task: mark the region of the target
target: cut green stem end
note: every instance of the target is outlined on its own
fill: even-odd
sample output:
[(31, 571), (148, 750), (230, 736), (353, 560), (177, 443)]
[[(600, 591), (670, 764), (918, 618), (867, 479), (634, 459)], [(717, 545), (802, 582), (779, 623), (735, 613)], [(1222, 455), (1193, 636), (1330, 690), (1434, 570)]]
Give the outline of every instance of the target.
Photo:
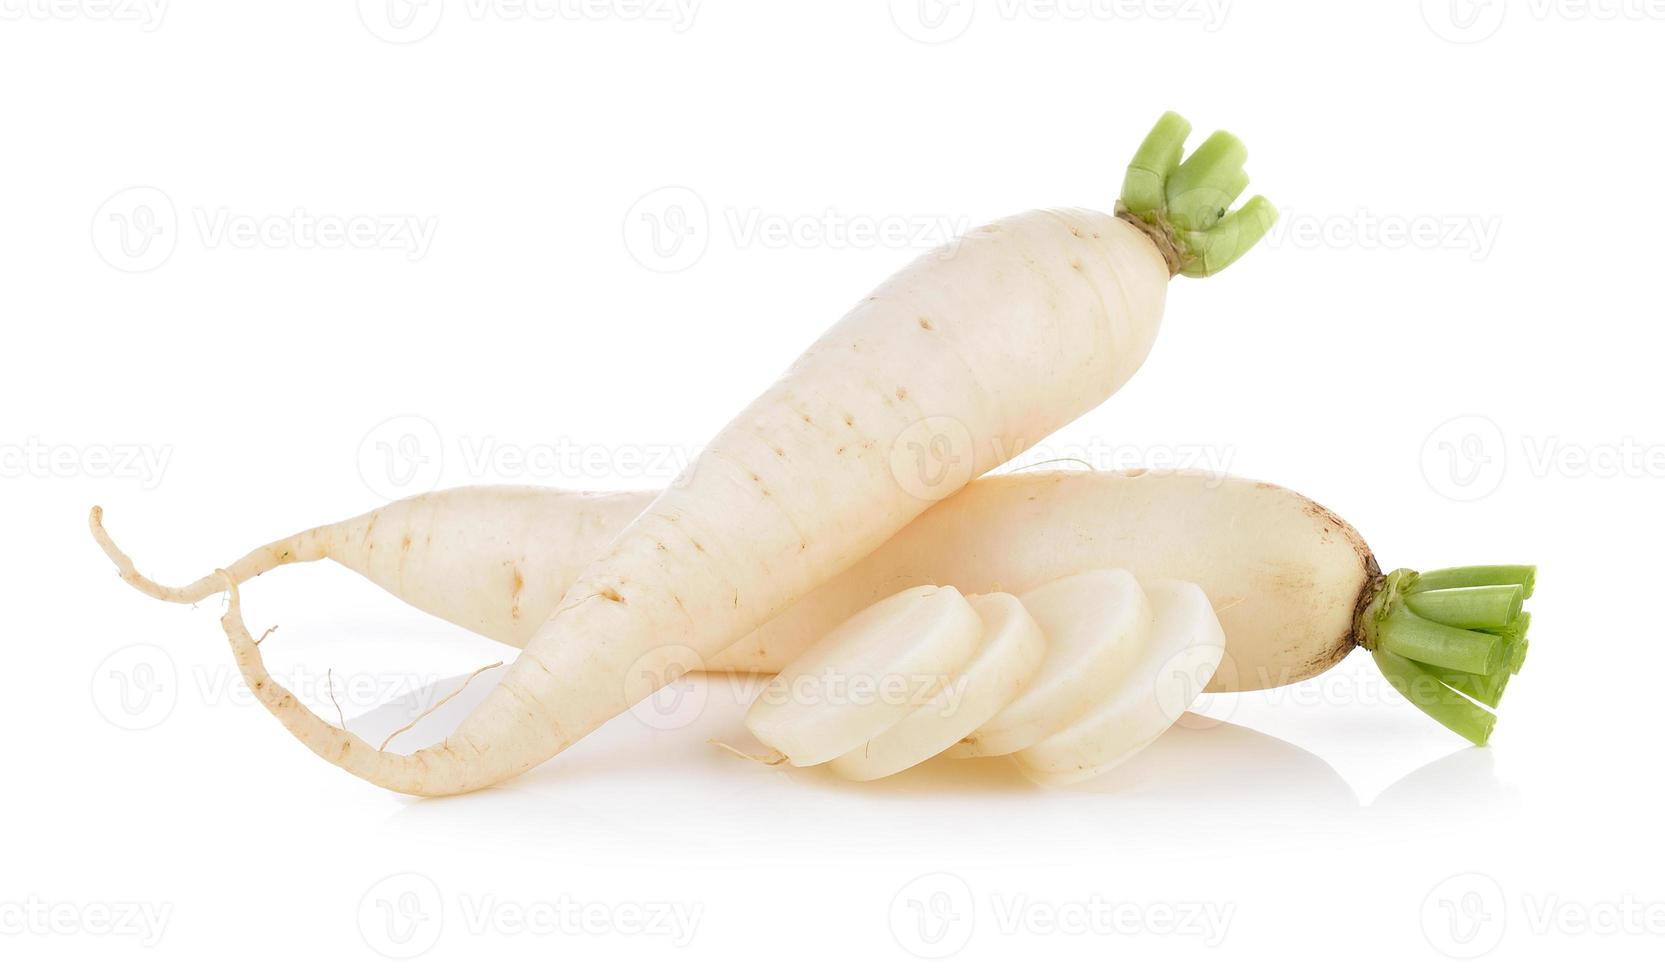
[(1478, 745), (1486, 744), (1495, 723), (1495, 710), (1508, 683), (1525, 662), (1530, 615), (1521, 608), (1536, 583), (1534, 566), (1498, 566), (1450, 568), (1424, 574), (1402, 569), (1381, 578), (1358, 616), (1355, 635), (1360, 645), (1372, 651), (1379, 668), (1395, 689), (1431, 717)]
[(1243, 168), (1248, 151), (1237, 137), (1220, 130), (1212, 134), (1186, 159), (1183, 146), (1192, 129), (1188, 121), (1171, 111), (1161, 117), (1134, 155), (1127, 170), (1116, 212), (1149, 234), (1174, 274), (1204, 278), (1228, 267), (1257, 243), (1276, 221), (1276, 211), (1265, 198), (1256, 196), (1234, 212), (1229, 209), (1250, 181)]

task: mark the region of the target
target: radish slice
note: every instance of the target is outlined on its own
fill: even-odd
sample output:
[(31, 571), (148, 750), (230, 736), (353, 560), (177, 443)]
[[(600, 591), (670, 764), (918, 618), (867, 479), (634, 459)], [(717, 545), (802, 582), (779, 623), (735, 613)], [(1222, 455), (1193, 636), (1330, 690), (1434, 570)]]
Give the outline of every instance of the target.
[(858, 748), (831, 761), (830, 768), (841, 777), (861, 781), (877, 779), (908, 769), (946, 750), (994, 716), (1020, 692), (1039, 667), (1046, 652), (1046, 636), (1021, 601), (1008, 593), (993, 593), (968, 598), (983, 623), (982, 643), (966, 667), (927, 703)]
[(871, 740), (932, 699), (962, 669), (976, 651), (983, 632), (982, 620), (964, 596), (952, 587), (919, 586), (879, 601), (833, 629), (767, 684), (747, 713), (746, 724), (754, 736), (796, 766), (816, 765), (837, 758)]
[(1139, 659), (1111, 695), (1098, 707), (1063, 730), (1016, 754), (1015, 760), (1030, 778), (1045, 785), (1067, 785), (1104, 773), (1150, 744), (1176, 721), (1208, 684), (1224, 655), (1225, 636), (1215, 612), (1201, 588), (1191, 583), (1165, 581), (1149, 583), (1145, 589), (1154, 613), (1153, 629)]
[(1128, 666), (1142, 651), (1151, 630), (1152, 610), (1144, 592), (1131, 573), (1119, 568), (1084, 572), (1042, 585), (1019, 597), (1042, 629), (1047, 641), (1047, 653), (1037, 673), (1015, 700), (948, 752), (953, 757), (1004, 755), (1023, 749), (1063, 729), (1104, 701), (1128, 672)]

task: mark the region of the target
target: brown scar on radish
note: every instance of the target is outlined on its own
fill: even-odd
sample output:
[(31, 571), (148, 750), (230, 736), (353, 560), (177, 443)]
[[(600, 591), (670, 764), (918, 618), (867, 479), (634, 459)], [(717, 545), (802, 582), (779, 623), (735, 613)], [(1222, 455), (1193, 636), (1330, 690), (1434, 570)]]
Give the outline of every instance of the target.
[(926, 331), (934, 331), (934, 327), (928, 318), (923, 316), (919, 318), (918, 323), (921, 328)]

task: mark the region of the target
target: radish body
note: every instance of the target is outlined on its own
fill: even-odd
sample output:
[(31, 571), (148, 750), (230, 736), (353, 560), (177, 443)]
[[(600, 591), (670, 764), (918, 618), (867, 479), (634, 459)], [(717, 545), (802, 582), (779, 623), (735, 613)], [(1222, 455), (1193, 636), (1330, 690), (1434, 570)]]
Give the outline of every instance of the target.
[(921, 708), (929, 705), (976, 653), (985, 627), (978, 613), (956, 589), (921, 586), (884, 599), (839, 625), (766, 685), (747, 713), (746, 724), (751, 733), (795, 766), (816, 766), (856, 749)]
[(1002, 593), (969, 597), (983, 624), (982, 640), (971, 660), (934, 698), (860, 746), (831, 761), (829, 768), (844, 778), (861, 781), (883, 778), (909, 768), (944, 752), (994, 716), (1023, 690), (1046, 654), (1046, 639), (1038, 624), (1016, 597)]
[(1109, 694), (1079, 720), (1013, 756), (1016, 762), (1034, 781), (1048, 785), (1063, 785), (1082, 781), (1106, 772), (1154, 741), (1183, 714), (1213, 675), (1225, 652), (1225, 636), (1203, 590), (1188, 582), (1145, 582), (1145, 590), (1152, 606), (1153, 620), (1148, 640)]
[(581, 572), (498, 685), (447, 740), (407, 756), (383, 752), (307, 711), (266, 675), (233, 587), (223, 625), (252, 690), (293, 734), (324, 759), (380, 786), (420, 795), (449, 795), (488, 786), (534, 767), (688, 669), (694, 669), (875, 549), (929, 507), (1103, 401), (1132, 375), (1152, 347), (1171, 274), (1208, 275), (1238, 258), (1269, 227), (1274, 213), (1263, 199), (1226, 212), (1246, 184), (1243, 146), (1227, 133), (1216, 133), (1181, 163), (1188, 123), (1166, 114), (1134, 155), (1115, 216), (1084, 210), (1032, 211), (983, 227), (917, 260), (864, 299), (710, 441), (676, 485), (660, 494)]
[[(1324, 507), (1293, 491), (1263, 483), (1197, 472), (1033, 472), (985, 477), (932, 508), (869, 555), (712, 659), (707, 668), (775, 673), (836, 625), (885, 596), (922, 584), (953, 585), (964, 593), (1021, 592), (1057, 578), (1097, 568), (1122, 567), (1144, 580), (1175, 579), (1196, 582), (1211, 597), (1227, 635), (1228, 658), (1210, 683), (1209, 691), (1251, 690), (1297, 682), (1330, 667), (1355, 646), (1354, 615), (1380, 577), (1372, 554), (1359, 534)], [(654, 498), (651, 493), (590, 494), (526, 488), (476, 487), (430, 493), (257, 549), (228, 568), (238, 582), (285, 562), (330, 557), (426, 612), (510, 645), (523, 647), (579, 573)], [(137, 573), (95, 522), (95, 528), (128, 580), (151, 596), (197, 602), (225, 587), (216, 576), (177, 589), (154, 584)]]
[[(308, 712), (277, 686), (249, 684), (290, 731), (322, 757), (376, 784), (419, 795), (447, 795), (491, 785), (542, 762), (683, 672), (694, 668), (884, 542), (932, 503), (1004, 461), (1003, 451), (1032, 444), (1107, 398), (1142, 363), (1155, 338), (1169, 273), (1167, 261), (1146, 233), (1120, 218), (1084, 211), (1037, 211), (988, 226), (918, 261), (877, 290), (812, 346), (785, 375), (714, 438), (693, 463), (685, 479), (656, 498), (577, 579), (499, 684), (447, 741), (407, 756), (382, 752)], [(223, 623), (244, 664), (259, 654), (234, 608)]]

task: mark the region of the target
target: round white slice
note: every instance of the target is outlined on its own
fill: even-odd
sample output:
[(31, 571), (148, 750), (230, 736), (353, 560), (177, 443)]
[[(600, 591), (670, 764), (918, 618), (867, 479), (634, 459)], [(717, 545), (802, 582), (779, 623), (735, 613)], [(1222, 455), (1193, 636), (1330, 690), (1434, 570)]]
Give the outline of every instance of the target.
[(1106, 772), (1150, 744), (1175, 723), (1206, 686), (1223, 659), (1225, 636), (1216, 614), (1201, 588), (1191, 583), (1161, 581), (1148, 584), (1145, 589), (1155, 615), (1148, 643), (1131, 671), (1102, 704), (1061, 731), (1016, 754), (1015, 760), (1030, 778), (1045, 785), (1062, 785), (1082, 781)]
[(829, 761), (869, 741), (930, 700), (967, 664), (979, 645), (983, 629), (981, 619), (966, 598), (953, 587), (922, 586), (903, 591), (874, 604), (833, 629), (767, 684), (747, 713), (746, 726), (757, 739), (786, 757), (794, 766), (809, 766)]
[(989, 720), (1018, 694), (1040, 666), (1046, 650), (1045, 634), (1018, 598), (1009, 594), (995, 593), (968, 597), (983, 624), (982, 642), (969, 663), (928, 702), (859, 747), (831, 761), (830, 769), (851, 780), (872, 780), (895, 774), (936, 756)]
[(1047, 653), (1034, 677), (1011, 703), (948, 752), (953, 757), (1004, 755), (1023, 749), (1066, 727), (1106, 699), (1143, 649), (1151, 629), (1152, 612), (1144, 591), (1131, 573), (1119, 568), (1084, 572), (1047, 583), (1018, 597), (1046, 634)]

